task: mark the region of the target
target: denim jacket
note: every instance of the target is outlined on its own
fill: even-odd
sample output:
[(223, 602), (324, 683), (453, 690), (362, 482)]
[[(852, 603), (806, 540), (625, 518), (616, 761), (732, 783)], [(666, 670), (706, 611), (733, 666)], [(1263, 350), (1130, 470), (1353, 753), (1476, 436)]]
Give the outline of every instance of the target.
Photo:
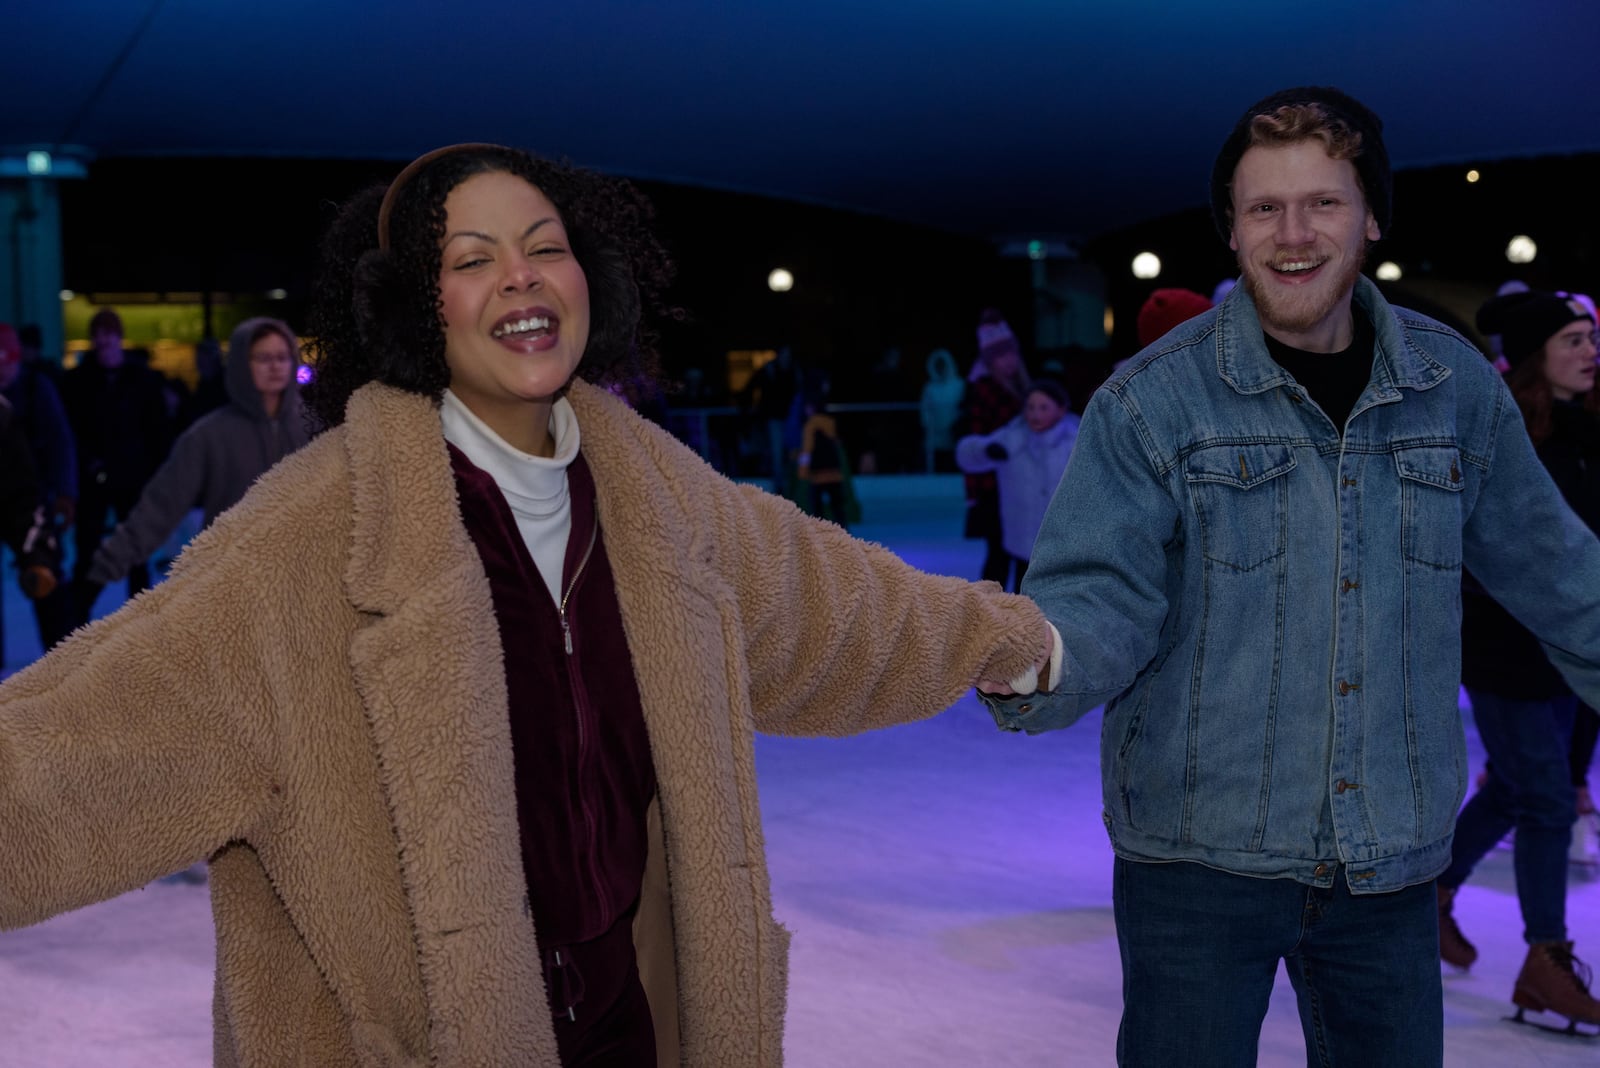
[(1024, 585), (1062, 634), (1062, 675), (1054, 692), (989, 702), (1001, 727), (1033, 733), (1064, 727), (1104, 702), (1102, 757), (1104, 817), (1118, 855), (1145, 861), (1187, 860), (1242, 874), (1329, 886), (1341, 865), (1353, 892), (1384, 892), (1427, 880), (1445, 868), (1468, 769), (1458, 703), (1461, 566), (1465, 565), (1544, 642), (1552, 661), (1591, 704), (1600, 698), (1600, 543), (1565, 505), (1529, 442), (1519, 410), (1488, 361), (1460, 336), (1431, 319), (1393, 307), (1363, 277), (1355, 291), (1356, 313), (1370, 318), (1376, 335), (1372, 374), (1342, 433), (1267, 352), (1255, 307), (1241, 287), (1219, 308), (1178, 327), (1098, 391), (1087, 408), (1068, 470), (1046, 516)]

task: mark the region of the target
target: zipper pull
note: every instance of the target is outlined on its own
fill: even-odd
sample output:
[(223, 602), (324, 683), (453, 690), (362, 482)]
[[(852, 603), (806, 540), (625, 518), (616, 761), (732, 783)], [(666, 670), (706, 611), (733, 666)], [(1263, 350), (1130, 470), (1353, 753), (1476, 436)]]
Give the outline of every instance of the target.
[(561, 624), (564, 636), (565, 653), (569, 656), (573, 654), (573, 645), (571, 631), (569, 622), (563, 611), (561, 614)]

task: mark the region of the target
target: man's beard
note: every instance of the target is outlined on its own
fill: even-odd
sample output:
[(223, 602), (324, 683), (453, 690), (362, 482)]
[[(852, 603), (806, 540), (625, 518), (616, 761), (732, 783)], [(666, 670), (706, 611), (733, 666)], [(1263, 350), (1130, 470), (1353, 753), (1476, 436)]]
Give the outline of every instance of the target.
[(1339, 305), (1351, 291), (1361, 273), (1366, 257), (1366, 247), (1364, 242), (1331, 287), (1320, 281), (1310, 286), (1288, 290), (1264, 284), (1261, 280), (1272, 268), (1239, 261), (1241, 283), (1255, 304), (1260, 322), (1269, 333), (1295, 335), (1307, 333), (1323, 322)]

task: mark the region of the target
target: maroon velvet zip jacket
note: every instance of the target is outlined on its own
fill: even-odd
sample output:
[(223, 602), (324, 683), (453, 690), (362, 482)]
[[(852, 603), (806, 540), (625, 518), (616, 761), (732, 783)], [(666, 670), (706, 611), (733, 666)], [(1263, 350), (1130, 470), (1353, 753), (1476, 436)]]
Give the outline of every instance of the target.
[(452, 445), (449, 449), (463, 518), (489, 579), (506, 672), (522, 860), (553, 1013), (566, 1022), (587, 1023), (615, 1001), (632, 978), (635, 958), (630, 926), (647, 856), (646, 812), (657, 787), (649, 743), (609, 561), (599, 531), (593, 479), (581, 453), (568, 468), (572, 520), (560, 591), (549, 591), (526, 546), (508, 504), (491, 477)]

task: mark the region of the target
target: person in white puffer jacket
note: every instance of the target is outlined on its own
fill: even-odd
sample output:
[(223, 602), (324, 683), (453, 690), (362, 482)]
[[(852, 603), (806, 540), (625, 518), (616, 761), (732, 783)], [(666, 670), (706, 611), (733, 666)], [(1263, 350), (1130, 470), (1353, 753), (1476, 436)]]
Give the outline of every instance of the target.
[(965, 436), (956, 443), (956, 461), (961, 470), (970, 474), (997, 472), (1003, 547), (1018, 560), (1015, 581), (1019, 588), (1047, 508), (1064, 471), (1077, 435), (1079, 417), (1071, 411), (1066, 389), (1053, 379), (1039, 379), (1029, 386), (1022, 414), (991, 434)]

